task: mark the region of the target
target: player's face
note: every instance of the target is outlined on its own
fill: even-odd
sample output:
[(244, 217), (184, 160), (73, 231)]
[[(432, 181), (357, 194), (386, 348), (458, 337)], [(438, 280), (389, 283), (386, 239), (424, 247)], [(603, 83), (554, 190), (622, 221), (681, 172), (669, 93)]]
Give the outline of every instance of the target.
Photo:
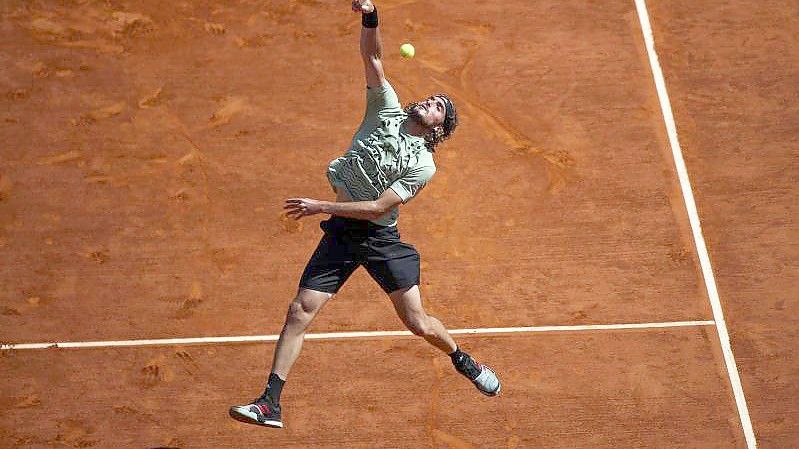
[(433, 128), (442, 124), (446, 115), (446, 107), (443, 99), (438, 96), (432, 96), (417, 103), (412, 110), (413, 114), (422, 125), (429, 128)]

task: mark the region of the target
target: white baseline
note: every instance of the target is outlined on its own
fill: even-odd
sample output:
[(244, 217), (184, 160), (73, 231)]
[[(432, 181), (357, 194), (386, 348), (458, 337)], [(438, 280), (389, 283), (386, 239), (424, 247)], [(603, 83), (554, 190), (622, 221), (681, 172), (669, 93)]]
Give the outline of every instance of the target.
[[(16, 344), (0, 344), (0, 350), (21, 350), (63, 348), (87, 348), (174, 345), (229, 343), (260, 342), (273, 342), (278, 340), (279, 335), (258, 335), (254, 336), (231, 336), (133, 340), (106, 341), (68, 342), (24, 343)], [(450, 334), (495, 334), (518, 333), (591, 331), (664, 328), (702, 326), (711, 326), (716, 324), (712, 321), (679, 321), (669, 322), (614, 324), (575, 325), (520, 327), (461, 329), (449, 330)], [(305, 340), (328, 340), (362, 338), (405, 337), (414, 335), (408, 331), (364, 331), (362, 332), (345, 332), (306, 334)]]

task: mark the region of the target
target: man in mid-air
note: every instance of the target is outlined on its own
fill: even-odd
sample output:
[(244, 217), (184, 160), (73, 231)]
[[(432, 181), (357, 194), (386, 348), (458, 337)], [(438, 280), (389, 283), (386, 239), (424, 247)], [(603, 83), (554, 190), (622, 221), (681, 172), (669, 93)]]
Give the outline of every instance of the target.
[(306, 330), (319, 311), (338, 291), (355, 269), (362, 265), (389, 296), (397, 313), (408, 329), (448, 355), (457, 371), (464, 375), (486, 396), (499, 395), (501, 384), (495, 373), (461, 350), (439, 320), (427, 314), (423, 308), (419, 289), (420, 273), (420, 256), (414, 247), (401, 241), (397, 226), (399, 207), (418, 194), (435, 173), (433, 154), (437, 145), (449, 137), (457, 125), (457, 113), (451, 100), (444, 94), (437, 94), (403, 109), (394, 90), (385, 78), (382, 63), (382, 45), (378, 24), (377, 10), (371, 0), (353, 0), (352, 10), (362, 14), (360, 49), (365, 66), (367, 107), (365, 116), (346, 153), (330, 163), (327, 175), (336, 196), (335, 202), (296, 198), (286, 200), (287, 215), (296, 219), (317, 214), (330, 214), (330, 218), (320, 223), (324, 235), (306, 267), (300, 281), (297, 295), (290, 305), (285, 323), (276, 346), (272, 368), (264, 393), (250, 404), (230, 407), (230, 416), (242, 422), (282, 428), (280, 395), (290, 370), (299, 355)]

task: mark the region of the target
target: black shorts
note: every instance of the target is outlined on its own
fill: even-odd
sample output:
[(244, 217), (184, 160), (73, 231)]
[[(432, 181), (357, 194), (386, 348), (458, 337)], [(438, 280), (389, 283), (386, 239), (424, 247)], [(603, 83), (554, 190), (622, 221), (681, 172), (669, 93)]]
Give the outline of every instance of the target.
[(299, 284), (301, 288), (330, 293), (336, 293), (358, 267), (362, 264), (372, 277), (386, 293), (418, 285), (420, 280), (420, 258), (416, 249), (411, 245), (401, 242), (397, 226), (381, 226), (365, 220), (359, 220), (334, 216), (320, 223), (320, 227), (324, 230), (324, 235), (306, 267)]

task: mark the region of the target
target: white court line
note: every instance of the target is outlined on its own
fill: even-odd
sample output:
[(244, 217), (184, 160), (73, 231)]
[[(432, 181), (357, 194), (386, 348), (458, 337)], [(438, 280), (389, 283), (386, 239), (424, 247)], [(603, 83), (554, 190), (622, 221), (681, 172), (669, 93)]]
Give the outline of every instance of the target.
[(686, 167), (679, 142), (674, 118), (663, 75), (654, 46), (654, 39), (645, 0), (635, 0), (636, 6), (663, 115), (679, 180), (695, 243), (723, 354), (748, 448), (756, 449), (756, 441), (735, 359), (733, 354), (727, 329), (708, 252), (701, 229), (701, 225)]
[[(256, 336), (205, 337), (139, 340), (76, 342), (61, 342), (6, 344), (0, 345), (1, 350), (16, 350), (64, 348), (128, 347), (133, 346), (172, 345), (222, 343), (259, 342), (270, 342), (277, 341), (279, 335), (262, 335)], [(525, 327), (485, 328), (448, 330), (450, 334), (486, 334), (581, 331), (665, 328), (698, 326), (711, 326), (716, 324), (712, 321), (681, 321), (677, 322), (664, 322), (620, 324), (574, 325)], [(305, 340), (327, 340), (361, 338), (392, 337), (404, 337), (414, 335), (408, 331), (366, 331), (362, 332), (346, 332), (306, 334)]]

